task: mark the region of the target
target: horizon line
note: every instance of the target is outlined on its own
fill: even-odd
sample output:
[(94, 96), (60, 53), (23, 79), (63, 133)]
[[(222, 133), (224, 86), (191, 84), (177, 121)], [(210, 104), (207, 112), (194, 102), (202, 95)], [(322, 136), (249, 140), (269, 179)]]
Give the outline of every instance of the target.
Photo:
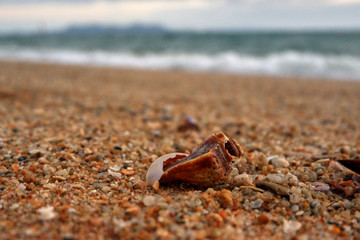
[(16, 29), (7, 31), (0, 31), (0, 35), (22, 35), (45, 34), (51, 34), (64, 33), (70, 29), (74, 27), (81, 28), (92, 27), (90, 26), (104, 28), (105, 31), (107, 27), (108, 28), (117, 28), (120, 30), (126, 30), (131, 28), (135, 26), (148, 27), (149, 30), (154, 27), (162, 29), (158, 32), (181, 33), (237, 33), (265, 32), (312, 32), (310, 33), (319, 32), (348, 32), (352, 31), (356, 33), (356, 32), (360, 32), (360, 27), (334, 26), (330, 26), (324, 27), (320, 26), (304, 27), (250, 27), (228, 28), (211, 28), (206, 29), (182, 28), (184, 29), (173, 28), (156, 23), (143, 23), (136, 22), (132, 23), (124, 24), (119, 24), (89, 23), (73, 24), (69, 24), (65, 26), (57, 28), (52, 28), (48, 29), (46, 28), (27, 30)]

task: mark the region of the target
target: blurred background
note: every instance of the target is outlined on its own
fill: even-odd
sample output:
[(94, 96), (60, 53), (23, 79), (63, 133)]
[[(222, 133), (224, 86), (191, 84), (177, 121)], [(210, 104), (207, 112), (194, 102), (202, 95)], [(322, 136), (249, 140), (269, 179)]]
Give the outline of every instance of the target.
[(29, 61), (72, 64), (81, 64), (129, 68), (200, 71), (242, 74), (323, 78), (360, 80), (360, 0), (189, 0), (67, 0), (0, 0), (0, 60)]

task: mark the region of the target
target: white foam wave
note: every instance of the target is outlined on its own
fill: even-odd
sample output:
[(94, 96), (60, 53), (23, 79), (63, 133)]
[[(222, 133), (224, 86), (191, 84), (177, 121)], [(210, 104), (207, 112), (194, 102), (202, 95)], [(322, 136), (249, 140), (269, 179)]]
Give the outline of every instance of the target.
[(142, 55), (133, 53), (119, 52), (91, 51), (87, 52), (83, 51), (67, 50), (29, 49), (0, 49), (0, 59), (11, 60), (20, 60), (57, 63), (113, 66), (148, 69), (177, 69), (195, 71), (204, 71), (234, 73), (245, 74), (268, 75), (294, 76), (307, 77), (323, 77), (341, 79), (355, 79), (360, 80), (360, 58), (347, 55), (323, 55), (305, 52), (288, 51), (270, 54), (265, 56), (254, 56), (230, 52), (213, 55), (190, 53), (150, 53)]

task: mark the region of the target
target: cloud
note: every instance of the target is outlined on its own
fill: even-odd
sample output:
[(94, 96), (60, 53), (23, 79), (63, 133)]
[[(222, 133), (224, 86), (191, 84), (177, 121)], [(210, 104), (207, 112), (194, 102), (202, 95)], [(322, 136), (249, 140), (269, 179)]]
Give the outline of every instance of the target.
[[(70, 3), (84, 3), (103, 2), (152, 2), (163, 1), (161, 0), (0, 0), (0, 4), (10, 4), (14, 5), (19, 4), (37, 4), (56, 3), (65, 3), (63, 4)], [(169, 2), (182, 2), (193, 1), (195, 0), (169, 0)]]
[[(264, 5), (281, 7), (282, 6), (288, 7), (289, 6), (312, 6), (338, 4), (360, 3), (360, 0), (319, 0), (315, 1), (311, 0), (203, 0), (209, 4), (221, 4), (221, 3), (226, 5), (230, 4), (234, 4), (245, 7), (250, 6), (262, 6)], [(146, 2), (150, 3), (163, 2), (163, 0), (0, 0), (0, 4), (18, 5), (25, 4), (46, 4), (51, 3), (66, 4), (70, 3), (74, 4), (83, 3), (104, 2)], [(169, 0), (166, 2), (180, 2), (178, 3), (195, 2), (199, 0)]]
[(0, 0), (0, 31), (11, 26), (22, 29), (37, 26), (44, 23), (50, 28), (72, 24), (90, 23), (109, 24), (124, 24), (136, 22), (160, 23), (170, 28), (185, 29), (233, 29), (256, 28), (285, 28), (348, 27), (360, 27), (360, 0), (230, 0)]
[(78, 2), (76, 5), (72, 2), (56, 1), (40, 3), (30, 3), (18, 5), (5, 5), (0, 8), (0, 20), (7, 21), (20, 21), (33, 20), (49, 22), (55, 21), (70, 22), (84, 22), (88, 21), (99, 22), (113, 22), (142, 21), (146, 21), (150, 20), (149, 17), (160, 12), (164, 12), (173, 10), (184, 11), (187, 9), (196, 9), (203, 8), (210, 2), (202, 0), (182, 1), (176, 1), (158, 0), (156, 1), (94, 1)]

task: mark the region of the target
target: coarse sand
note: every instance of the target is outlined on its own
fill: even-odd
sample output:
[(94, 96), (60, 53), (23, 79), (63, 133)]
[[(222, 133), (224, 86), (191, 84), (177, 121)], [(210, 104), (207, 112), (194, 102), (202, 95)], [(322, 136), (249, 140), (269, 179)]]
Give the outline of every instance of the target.
[[(360, 157), (360, 82), (227, 75), (204, 73), (168, 72), (8, 62), (0, 62), (0, 239), (252, 239), (360, 239), (360, 189), (359, 176), (338, 164), (337, 159), (355, 159)], [(147, 185), (145, 181), (146, 171), (154, 160), (161, 155), (174, 152), (186, 152), (197, 146), (204, 138), (219, 131), (224, 132), (242, 146), (245, 152), (241, 158), (233, 161), (229, 183), (209, 188), (201, 188), (182, 183), (160, 183), (160, 187)], [(278, 155), (269, 161), (267, 157)]]

